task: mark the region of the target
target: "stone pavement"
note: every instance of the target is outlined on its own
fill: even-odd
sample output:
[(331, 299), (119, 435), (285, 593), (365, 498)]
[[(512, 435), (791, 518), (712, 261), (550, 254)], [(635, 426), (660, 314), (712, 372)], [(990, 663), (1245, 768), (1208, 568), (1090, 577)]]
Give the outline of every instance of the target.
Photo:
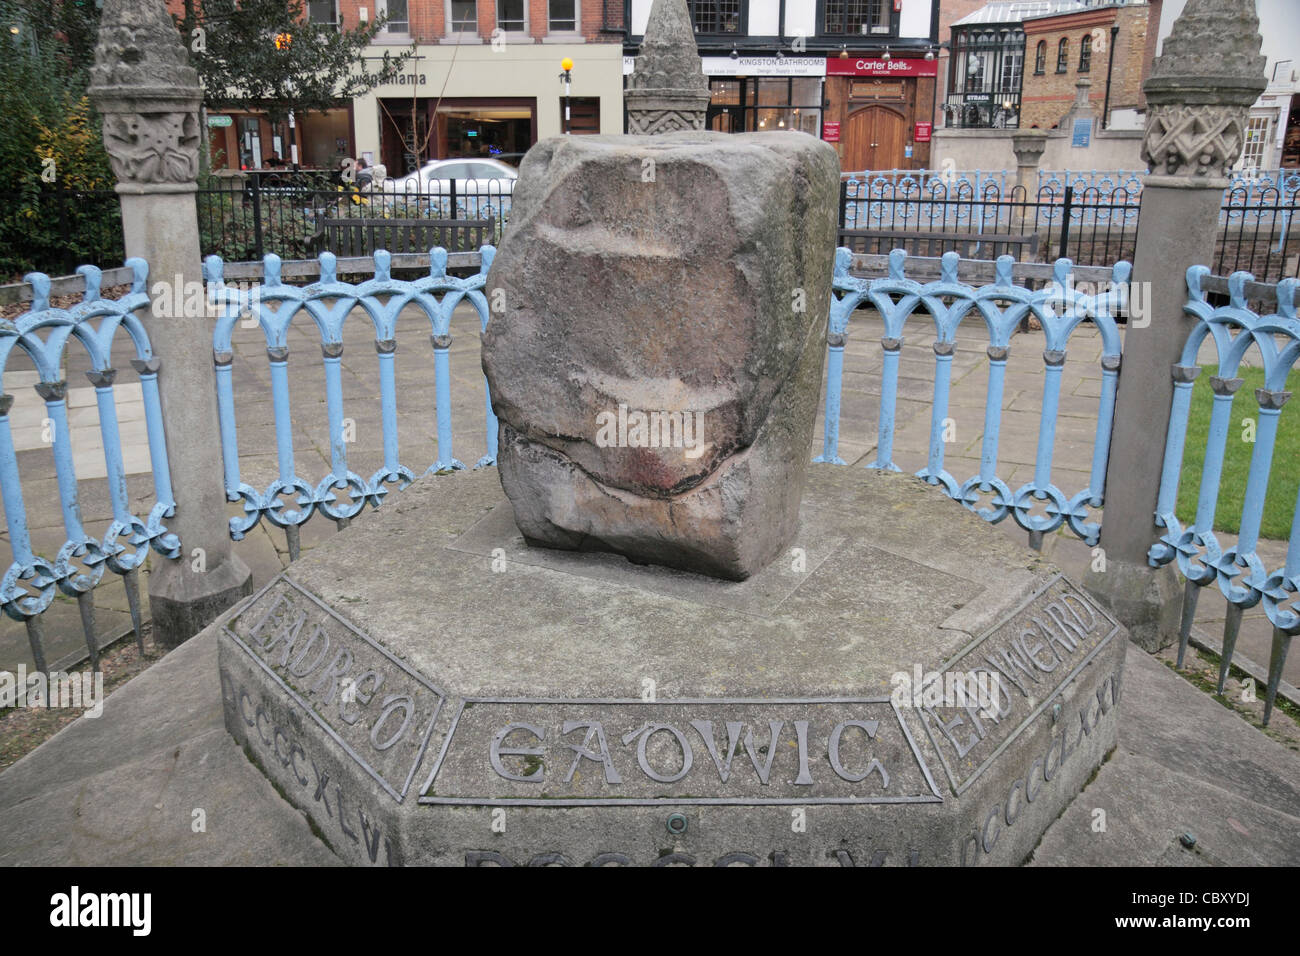
[[(215, 636), (189, 641), (109, 696), (100, 719), (80, 719), (0, 775), (0, 865), (332, 864), (338, 861), (312, 833), (304, 817), (281, 799), (223, 728)], [(1300, 756), (1262, 735), (1145, 653), (1129, 649), (1120, 704), (1119, 746), (1091, 783), (1047, 832), (1030, 860), (1032, 864), (1146, 865), (1293, 864), (1300, 858)], [(1177, 838), (1188, 831), (1198, 837), (1195, 850), (1183, 850)], [(202, 810), (207, 832), (194, 833), (195, 810)], [(1094, 829), (1098, 809), (1106, 811), (1104, 833)]]
[[(1068, 496), (1087, 486), (1101, 383), (1099, 336), (1086, 324), (1075, 332), (1064, 369), (1052, 478)], [(400, 459), (418, 475), (437, 459), (433, 365), (428, 320), (410, 309), (398, 322), (396, 362)], [(1032, 477), (1044, 376), (1042, 332), (1015, 335), (1007, 367), (998, 474), (1014, 490)], [(839, 451), (852, 468), (874, 461), (881, 369), (881, 321), (870, 312), (858, 312), (852, 322), (846, 351)], [(269, 376), (260, 329), (236, 329), (234, 371), (242, 478), (263, 489), (277, 476)], [(314, 485), (330, 471), (324, 383), (318, 336), (311, 323), (300, 320), (289, 329), (294, 454), (298, 473)], [(978, 472), (988, 366), (983, 329), (968, 321), (960, 327), (953, 359), (950, 409), (957, 438), (947, 448), (946, 467), (959, 482)], [(383, 460), (373, 333), (364, 316), (345, 324), (343, 364), (344, 414), (355, 422), (355, 441), (349, 444), (349, 467), (360, 475), (370, 476)], [(44, 410), (33, 389), (15, 388), (14, 417), (27, 425), (18, 456), (34, 545), (40, 553), (53, 557), (64, 540), (51, 456), (36, 430)], [(453, 447), (455, 457), (471, 467), (486, 450), (477, 314), (463, 305), (453, 318), (451, 351)], [(907, 472), (922, 468), (927, 457), (934, 362), (930, 332), (917, 323), (902, 347), (894, 459)], [(136, 396), (124, 389), (117, 405), (127, 443), (128, 490), (139, 515), (153, 494)], [(86, 652), (76, 600), (60, 595), (44, 616), (47, 660), (69, 666)], [(252, 569), (254, 586), (258, 588), (289, 563), (284, 532), (262, 521), (235, 550)], [(103, 474), (102, 449), (93, 407), (73, 412), (70, 424), (78, 476)], [(101, 643), (130, 630), (126, 597), (120, 580), (111, 580), (95, 590), (97, 632)], [(1093, 558), (1088, 547), (1066, 530), (1045, 538), (1042, 552), (1078, 581)], [(1267, 666), (1272, 631), (1260, 606), (1245, 612), (1236, 656)], [(112, 516), (103, 480), (80, 481), (82, 515), (92, 532), (101, 534)], [(24, 625), (5, 619), (0, 625), (0, 670), (32, 661)], [(1203, 591), (1196, 621), (1212, 645), (1220, 633), (1227, 604), (1216, 587)], [(331, 522), (317, 514), (301, 529), (301, 547), (308, 550), (336, 532)], [(86, 356), (70, 348), (67, 369), (69, 383), (85, 381)], [(1281, 566), (1286, 543), (1263, 541), (1259, 550), (1270, 568)], [(1300, 653), (1292, 653), (1283, 677), (1300, 686)], [(1027, 534), (1008, 517), (997, 527), (1023, 543)], [(820, 453), (823, 427), (819, 413), (814, 451)], [(125, 350), (115, 365), (130, 367)]]

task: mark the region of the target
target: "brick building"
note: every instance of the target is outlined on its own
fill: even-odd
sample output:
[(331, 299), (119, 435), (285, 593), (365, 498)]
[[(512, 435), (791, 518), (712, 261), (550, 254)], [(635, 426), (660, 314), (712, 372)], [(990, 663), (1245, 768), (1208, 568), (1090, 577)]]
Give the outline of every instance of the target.
[(1159, 23), (1161, 0), (1146, 3), (1119, 3), (1091, 6), (1076, 11), (1024, 18), (1022, 25), (1025, 36), (1025, 60), (1021, 97), (1020, 127), (1049, 129), (1055, 126), (1075, 102), (1078, 79), (1090, 79), (1089, 99), (1103, 128), (1141, 128), (1143, 122), (1138, 114), (1146, 108), (1141, 86), (1150, 72), (1156, 45), (1155, 24)]
[[(330, 167), (341, 153), (385, 164), (390, 175), (402, 175), (429, 159), (489, 155), (514, 163), (537, 139), (564, 133), (564, 93), (560, 77), (562, 59), (571, 57), (570, 128), (573, 133), (622, 132), (623, 4), (617, 0), (303, 0), (310, 20), (351, 27), (382, 15), (389, 19), (364, 55), (369, 63), (415, 46), (402, 76), (337, 109), (298, 117), (292, 130), (258, 115), (234, 113), (209, 117), (215, 166), (260, 168), (274, 157), (290, 162), (295, 145), (302, 166)], [(180, 15), (185, 0), (168, 0), (173, 13)]]

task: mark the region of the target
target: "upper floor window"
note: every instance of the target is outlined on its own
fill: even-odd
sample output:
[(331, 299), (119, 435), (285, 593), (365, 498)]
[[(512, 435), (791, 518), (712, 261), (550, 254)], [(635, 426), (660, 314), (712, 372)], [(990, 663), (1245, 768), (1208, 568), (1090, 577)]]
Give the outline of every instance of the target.
[(728, 34), (745, 32), (743, 0), (688, 0), (695, 31), (702, 34)]
[(381, 0), (381, 3), (377, 4), (378, 12), (388, 18), (384, 28), (387, 33), (404, 35), (409, 34), (408, 0)]
[(497, 0), (497, 27), (504, 32), (522, 32), (526, 30), (525, 13), (525, 0)]
[(450, 0), (450, 32), (457, 33), (477, 33), (477, 23), (476, 0)]
[(335, 0), (308, 0), (306, 7), (309, 22), (322, 24), (337, 25), (338, 21)]
[(1041, 75), (1045, 72), (1046, 56), (1046, 40), (1041, 40), (1036, 44), (1034, 74)]
[(1062, 37), (1058, 44), (1058, 51), (1056, 69), (1057, 73), (1067, 73), (1069, 56), (1068, 38)]
[(1081, 40), (1079, 63), (1078, 68), (1078, 72), (1082, 73), (1090, 71), (1090, 64), (1092, 41), (1091, 35), (1084, 35)]
[(823, 28), (825, 34), (863, 35), (880, 34), (889, 34), (891, 30), (891, 6), (887, 0), (825, 0)]
[(565, 32), (576, 32), (578, 28), (578, 12), (577, 0), (549, 0), (548, 13), (548, 28), (550, 33)]
[(999, 85), (997, 90), (1008, 92), (1019, 92), (1022, 84), (1023, 51), (1009, 50), (1004, 52), (1002, 59)]

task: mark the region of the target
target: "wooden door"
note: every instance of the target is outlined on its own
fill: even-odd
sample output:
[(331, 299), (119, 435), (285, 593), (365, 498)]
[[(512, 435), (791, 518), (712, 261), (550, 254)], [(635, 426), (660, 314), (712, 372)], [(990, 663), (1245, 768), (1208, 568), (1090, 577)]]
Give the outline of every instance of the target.
[(849, 116), (842, 134), (844, 144), (843, 167), (846, 171), (882, 170), (902, 168), (906, 138), (904, 117), (900, 112), (883, 106), (871, 106), (856, 111)]

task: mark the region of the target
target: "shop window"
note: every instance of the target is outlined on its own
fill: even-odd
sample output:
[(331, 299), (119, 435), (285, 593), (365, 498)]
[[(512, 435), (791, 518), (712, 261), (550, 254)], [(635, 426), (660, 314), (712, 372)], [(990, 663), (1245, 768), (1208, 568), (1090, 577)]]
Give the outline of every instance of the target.
[(796, 130), (815, 136), (820, 134), (821, 110), (821, 81), (817, 78), (800, 78), (752, 77), (748, 78), (714, 77), (710, 79), (710, 100), (706, 117), (706, 128), (716, 131), (734, 133), (759, 131)]
[[(1026, 50), (1024, 33), (1017, 24), (1002, 25), (980, 25), (954, 29), (948, 93), (944, 103), (945, 124), (954, 128), (1018, 128), (1022, 79)], [(1035, 48), (1035, 64), (1046, 57), (1045, 44)]]
[(1068, 71), (1069, 50), (1068, 39), (1063, 37), (1058, 44), (1058, 51), (1056, 67), (1056, 73), (1060, 74)]
[(550, 33), (569, 32), (576, 32), (578, 28), (578, 0), (549, 0), (548, 13), (548, 29)]
[(1078, 72), (1085, 73), (1090, 71), (1090, 66), (1092, 37), (1089, 35), (1084, 35), (1081, 39)]

